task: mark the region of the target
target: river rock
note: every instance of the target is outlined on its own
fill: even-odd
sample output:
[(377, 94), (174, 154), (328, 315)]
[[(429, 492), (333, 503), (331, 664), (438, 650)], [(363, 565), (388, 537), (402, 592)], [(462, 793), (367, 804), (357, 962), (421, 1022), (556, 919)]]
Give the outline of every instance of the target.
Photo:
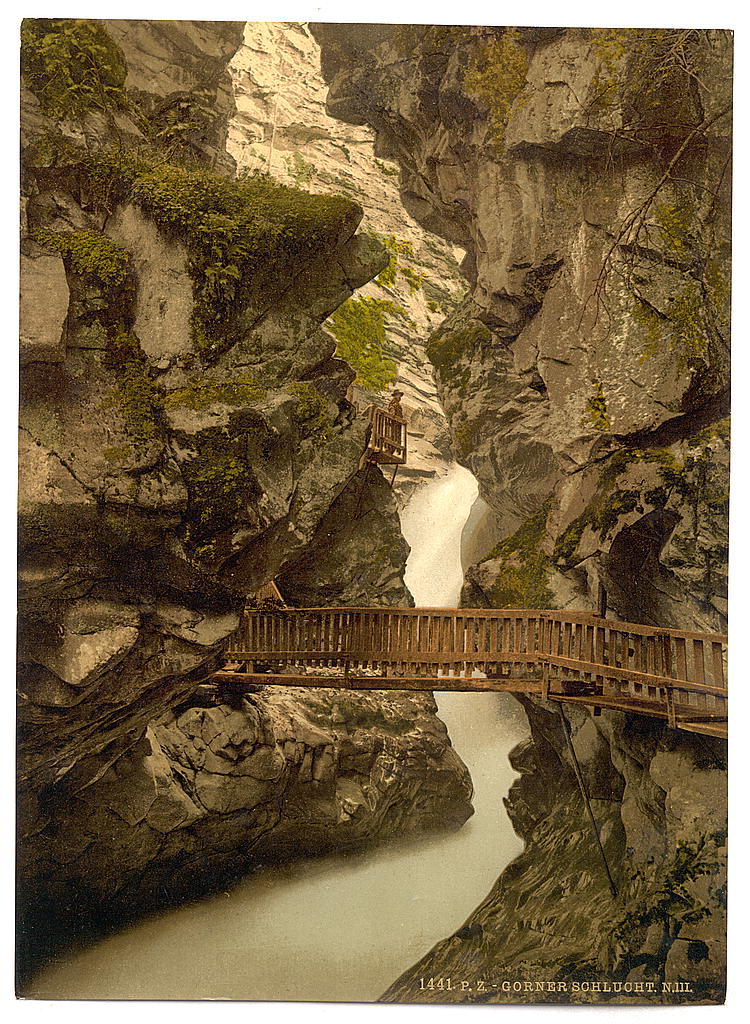
[(26, 842), (23, 880), (46, 879), (43, 890), (37, 880), (33, 921), (54, 921), (65, 939), (71, 929), (116, 922), (151, 907), (222, 887), (262, 863), (356, 846), (369, 842), (460, 826), (471, 814), (472, 781), (435, 716), (436, 706), (429, 694), (362, 693), (349, 695), (335, 691), (267, 688), (227, 705), (218, 696), (204, 707), (192, 705), (163, 714), (129, 749), (99, 771), (98, 778), (55, 792), (45, 808), (46, 827)]

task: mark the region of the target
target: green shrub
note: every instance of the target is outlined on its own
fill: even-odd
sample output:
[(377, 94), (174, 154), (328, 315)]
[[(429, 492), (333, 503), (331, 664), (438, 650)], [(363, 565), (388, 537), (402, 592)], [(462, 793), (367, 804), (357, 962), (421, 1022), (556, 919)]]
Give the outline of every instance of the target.
[(403, 307), (388, 300), (365, 297), (350, 298), (333, 313), (326, 323), (338, 342), (338, 354), (350, 363), (357, 372), (356, 383), (364, 388), (378, 392), (386, 390), (396, 378), (397, 364), (383, 353), (386, 342), (386, 319), (396, 317), (410, 323)]
[(93, 275), (107, 288), (118, 288), (126, 282), (132, 267), (131, 257), (126, 248), (105, 235), (91, 230), (62, 232), (40, 229), (33, 236), (38, 243), (58, 253), (74, 273), (81, 275)]
[(409, 293), (413, 294), (423, 287), (423, 282), (428, 279), (427, 274), (415, 270), (402, 262), (399, 257), (415, 259), (415, 255), (412, 243), (407, 240), (397, 238), (396, 234), (384, 235), (373, 231), (372, 236), (382, 243), (390, 255), (387, 267), (376, 277), (376, 282), (384, 287), (394, 287), (399, 272), (408, 285)]
[(123, 53), (109, 36), (101, 22), (75, 19), (23, 19), (21, 31), (21, 69), (25, 82), (39, 100), (44, 112), (56, 116), (80, 116), (93, 109), (107, 110), (126, 106), (125, 82), (127, 66)]

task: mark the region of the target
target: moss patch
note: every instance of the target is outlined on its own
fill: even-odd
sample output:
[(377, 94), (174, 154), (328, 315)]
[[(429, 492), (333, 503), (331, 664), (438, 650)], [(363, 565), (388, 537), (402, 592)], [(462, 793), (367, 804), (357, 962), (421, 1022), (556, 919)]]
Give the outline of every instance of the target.
[[(587, 527), (599, 535), (601, 540), (605, 540), (616, 526), (621, 516), (625, 515), (640, 507), (643, 501), (651, 497), (655, 507), (664, 507), (672, 490), (684, 495), (690, 486), (687, 475), (689, 468), (685, 462), (680, 461), (671, 449), (655, 447), (646, 449), (634, 448), (624, 448), (614, 453), (602, 470), (597, 491), (584, 512), (573, 521), (555, 543), (553, 558), (559, 565), (568, 566), (575, 563), (577, 549)], [(662, 485), (641, 496), (640, 490), (627, 489), (619, 490), (616, 485), (618, 479), (632, 462), (643, 462), (658, 465)]]
[(328, 327), (338, 342), (337, 354), (350, 363), (357, 373), (355, 383), (366, 389), (378, 392), (384, 391), (395, 381), (397, 364), (383, 353), (387, 341), (386, 326), (388, 319), (398, 318), (411, 325), (404, 307), (389, 300), (360, 296), (346, 301), (333, 313), (327, 322)]
[(125, 284), (132, 269), (132, 262), (130, 254), (126, 248), (105, 235), (91, 230), (77, 231), (55, 231), (40, 229), (34, 233), (33, 238), (41, 245), (58, 253), (72, 272), (83, 276), (90, 275), (94, 277), (106, 288), (118, 288)]
[(328, 412), (328, 403), (311, 382), (298, 381), (285, 385), (284, 391), (299, 398), (295, 412), (295, 419), (303, 437), (311, 437), (316, 436), (321, 440), (327, 442), (333, 438), (331, 421)]
[(458, 365), (461, 360), (470, 356), (478, 345), (491, 340), (492, 334), (485, 325), (475, 320), (455, 329), (440, 329), (431, 336), (426, 345), (426, 355), (439, 372), (442, 379), (446, 381), (456, 380), (460, 376), (464, 385), (468, 382), (468, 370), (461, 371)]
[(157, 438), (162, 432), (161, 421), (164, 399), (164, 387), (151, 376), (146, 363), (133, 359), (120, 368), (118, 380), (102, 403), (102, 408), (118, 408), (123, 414), (128, 435), (136, 442), (147, 443)]
[(515, 28), (505, 28), (497, 36), (481, 44), (471, 63), (464, 80), (466, 91), (489, 108), (491, 119), (491, 135), (496, 146), (502, 152), (505, 147), (505, 134), (512, 107), (524, 88), (528, 69), (528, 53), (520, 42), (518, 32)]
[(282, 185), (265, 175), (253, 175), (232, 181), (203, 168), (173, 165), (150, 154), (123, 150), (109, 150), (85, 155), (82, 168), (88, 196), (95, 205), (107, 209), (124, 202), (134, 203), (162, 227), (176, 231), (186, 244), (190, 255), (189, 269), (194, 287), (193, 333), (198, 350), (207, 357), (218, 354), (234, 342), (240, 328), (238, 318), (243, 305), (262, 299), (265, 289), (288, 273), (297, 261), (315, 258), (336, 243), (345, 224), (355, 225), (360, 208), (341, 196), (316, 196)]
[(184, 537), (200, 557), (210, 557), (214, 551), (212, 541), (218, 534), (232, 529), (240, 512), (260, 495), (255, 477), (244, 455), (241, 442), (229, 443), (224, 436), (203, 436), (200, 453), (182, 465), (182, 473), (188, 492), (188, 504), (185, 516)]
[(500, 559), (502, 564), (489, 595), (493, 607), (530, 608), (554, 608), (554, 597), (548, 585), (548, 572), (553, 568), (552, 559), (540, 549), (546, 533), (547, 521), (554, 502), (551, 494), (538, 512), (524, 522), (512, 536), (500, 542), (482, 562)]
[(21, 70), (25, 83), (37, 97), (44, 111), (57, 117), (80, 116), (93, 109), (107, 110), (125, 107), (127, 103), (125, 88), (127, 66), (123, 53), (106, 31), (102, 22), (76, 19), (24, 19), (21, 28)]
[(205, 409), (215, 404), (223, 404), (233, 406), (247, 405), (262, 400), (266, 394), (266, 389), (262, 387), (251, 372), (245, 371), (231, 378), (218, 380), (204, 375), (194, 375), (186, 386), (169, 392), (164, 401), (165, 406), (173, 408), (186, 408), (197, 411)]
[(592, 425), (596, 430), (604, 432), (611, 429), (606, 398), (601, 381), (595, 378), (592, 382), (594, 390), (592, 395), (587, 400), (587, 411), (581, 422), (582, 426)]
[(637, 299), (633, 312), (633, 319), (640, 327), (641, 352), (640, 361), (644, 362), (661, 352), (668, 351), (674, 356), (676, 367), (681, 372), (706, 361), (709, 351), (710, 325), (707, 319), (707, 307), (699, 281), (688, 280), (672, 297), (665, 313), (658, 312), (649, 304)]

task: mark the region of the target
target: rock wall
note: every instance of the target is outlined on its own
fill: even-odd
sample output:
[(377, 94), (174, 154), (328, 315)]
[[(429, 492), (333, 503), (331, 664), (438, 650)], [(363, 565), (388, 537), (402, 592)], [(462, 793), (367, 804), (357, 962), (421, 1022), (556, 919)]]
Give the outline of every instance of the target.
[[(477, 476), (484, 505), (462, 547), (476, 561), (467, 571), (462, 603), (468, 606), (594, 608), (599, 583), (608, 590), (610, 617), (687, 628), (722, 630), (726, 623), (731, 85), (731, 34), (722, 32), (493, 28), (315, 24), (332, 116), (374, 128), (378, 156), (398, 162), (403, 204), (421, 225), (464, 249), (470, 293), (431, 336), (427, 345), (458, 458)], [(396, 1001), (570, 1001), (572, 981), (608, 978), (631, 985), (592, 998), (654, 1001), (632, 985), (651, 983), (661, 999), (661, 980), (695, 979), (692, 1001), (723, 998), (725, 754), (719, 745), (625, 715), (568, 712), (620, 896), (612, 900), (570, 768), (559, 720), (538, 702), (525, 701), (534, 741), (513, 755), (522, 775), (508, 805), (527, 846), (465, 925), (402, 977), (383, 998)], [(502, 991), (506, 979), (542, 983), (542, 990)], [(436, 984), (448, 977), (470, 981), (469, 990)]]
[[(345, 397), (355, 371), (335, 354), (335, 340), (320, 324), (357, 288), (386, 267), (389, 257), (377, 239), (356, 232), (363, 210), (346, 197), (310, 195), (260, 175), (235, 180), (224, 146), (233, 104), (228, 64), (242, 42), (243, 24), (202, 22), (71, 22), (54, 18), (23, 23), (23, 99), (19, 698), (21, 948), (32, 958), (50, 934), (65, 934), (67, 912), (146, 907), (156, 891), (182, 892), (181, 856), (199, 886), (214, 864), (249, 867), (271, 851), (274, 828), (281, 847), (325, 845), (461, 822), (470, 812), (469, 783), (427, 701), (393, 698), (393, 713), (376, 717), (366, 696), (333, 702), (346, 732), (373, 718), (353, 747), (332, 733), (291, 747), (295, 703), (261, 695), (232, 708), (190, 709), (197, 683), (219, 666), (245, 597), (271, 578), (282, 577), (310, 598), (319, 587), (328, 601), (409, 602), (402, 575), (406, 554), (392, 494), (376, 470), (359, 513), (350, 496), (361, 491), (365, 424)], [(430, 760), (447, 786), (433, 804), (413, 795)], [(324, 697), (299, 699), (299, 724), (308, 737), (323, 716)], [(384, 749), (397, 761), (387, 787), (379, 781)], [(214, 743), (206, 782), (194, 751)], [(318, 747), (314, 784), (299, 789)], [(194, 722), (205, 722), (206, 739), (194, 741)], [(403, 729), (406, 714), (417, 716), (418, 732)], [(197, 775), (187, 780), (186, 757)]]
[[(520, 775), (505, 802), (517, 833), (525, 840), (525, 851), (505, 869), (484, 901), (454, 935), (446, 938), (396, 981), (383, 997), (386, 1002), (569, 1003), (695, 1003), (723, 1001), (725, 983), (726, 939), (726, 748), (723, 743), (675, 732), (623, 714), (603, 714), (597, 719), (576, 708), (566, 710), (576, 753), (617, 894), (610, 891), (605, 867), (581, 799), (558, 712), (522, 698), (531, 727), (532, 738), (512, 751), (511, 762)], [(428, 981), (448, 977), (468, 984), (451, 992)], [(663, 983), (681, 986), (665, 993)]]
[[(66, 943), (117, 926), (151, 908), (174, 904), (202, 893), (220, 891), (253, 868), (282, 860), (460, 826), (472, 812), (470, 775), (453, 750), (431, 696), (370, 692), (352, 697), (336, 691), (262, 688), (244, 698), (194, 696), (155, 719), (112, 764), (102, 755), (77, 765), (63, 785), (48, 793), (44, 806), (46, 824), (27, 840), (24, 857), (27, 874), (46, 883), (38, 885), (20, 938), (25, 971)], [(90, 782), (92, 767), (98, 768), (96, 782)]]
[[(471, 295), (431, 336), (428, 347), (458, 458), (475, 474), (506, 545), (473, 575), (473, 601), (494, 603), (492, 592), (510, 566), (518, 577), (511, 604), (532, 605), (533, 590), (543, 587), (560, 606), (589, 607), (599, 579), (609, 587), (611, 608), (623, 618), (719, 630), (725, 622), (728, 435), (729, 162), (731, 131), (731, 37), (726, 33), (316, 25), (333, 116), (374, 127), (378, 155), (399, 162), (403, 203), (420, 224), (463, 247)], [(543, 566), (523, 550), (523, 533), (536, 529), (541, 516)], [(669, 61), (669, 46), (680, 48), (687, 71), (681, 74)], [(712, 84), (698, 90), (691, 74)]]
[[(463, 252), (423, 228), (406, 213), (398, 191), (398, 166), (375, 157), (372, 131), (365, 126), (346, 125), (325, 112), (326, 86), (321, 75), (319, 46), (306, 25), (297, 23), (247, 23), (243, 42), (229, 66), (235, 82), (237, 113), (230, 123), (228, 148), (242, 172), (267, 171), (279, 180), (318, 193), (336, 192), (353, 200), (365, 209), (360, 229), (386, 243), (391, 261), (387, 269), (356, 291), (355, 299), (325, 325), (338, 338), (351, 326), (360, 338), (375, 337), (373, 317), (383, 324), (379, 343), (386, 359), (393, 362), (393, 384), (404, 392), (402, 403), (409, 423), (410, 457), (395, 479), (398, 501), (403, 504), (416, 487), (444, 469), (444, 460), (450, 456), (450, 441), (444, 414), (438, 401), (432, 368), (423, 351), (426, 338), (462, 296), (466, 286), (458, 268)], [(362, 407), (372, 400), (383, 402), (387, 385), (364, 379), (354, 387), (354, 400)], [(375, 303), (367, 310), (362, 301)]]

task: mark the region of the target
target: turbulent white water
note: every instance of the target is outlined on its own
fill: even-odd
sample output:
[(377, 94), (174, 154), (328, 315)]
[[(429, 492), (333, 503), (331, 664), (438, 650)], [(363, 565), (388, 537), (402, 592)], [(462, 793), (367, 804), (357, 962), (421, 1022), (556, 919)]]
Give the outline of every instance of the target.
[[(437, 701), (455, 747), (470, 769), (475, 787), (475, 815), (458, 832), (357, 854), (344, 854), (262, 870), (226, 894), (148, 919), (48, 968), (29, 985), (26, 995), (47, 998), (247, 999), (375, 1001), (396, 977), (427, 952), (435, 942), (457, 929), (489, 890), (500, 871), (521, 849), (501, 802), (515, 776), (506, 754), (526, 733), (525, 718), (509, 696), (493, 694), (440, 694)], [(476, 480), (460, 466), (452, 465), (447, 473), (419, 491), (402, 515), (402, 529), (412, 548), (405, 577), (418, 605), (455, 606), (461, 586), (460, 534), (476, 495)]]

